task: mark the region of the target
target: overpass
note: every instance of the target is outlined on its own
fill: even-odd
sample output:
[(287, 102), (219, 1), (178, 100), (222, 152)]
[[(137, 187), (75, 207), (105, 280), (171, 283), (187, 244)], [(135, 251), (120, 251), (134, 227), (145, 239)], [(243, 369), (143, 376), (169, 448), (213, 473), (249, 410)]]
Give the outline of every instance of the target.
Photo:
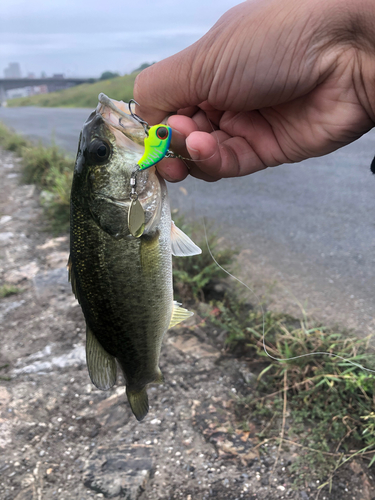
[(0, 79), (0, 104), (6, 100), (5, 93), (8, 90), (16, 88), (22, 88), (32, 86), (36, 86), (45, 85), (48, 87), (48, 91), (51, 92), (58, 90), (85, 83), (89, 83), (94, 80), (91, 78), (61, 78), (52, 77), (50, 78), (10, 78)]

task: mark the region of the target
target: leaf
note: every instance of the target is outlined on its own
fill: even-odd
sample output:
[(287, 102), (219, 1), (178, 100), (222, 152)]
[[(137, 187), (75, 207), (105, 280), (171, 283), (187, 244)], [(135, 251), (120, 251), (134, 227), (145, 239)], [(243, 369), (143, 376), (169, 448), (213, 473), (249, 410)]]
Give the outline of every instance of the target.
[(268, 372), (272, 367), (273, 369), (273, 364), (268, 365), (266, 368), (265, 367), (262, 371), (258, 376), (257, 378), (258, 382), (264, 374)]

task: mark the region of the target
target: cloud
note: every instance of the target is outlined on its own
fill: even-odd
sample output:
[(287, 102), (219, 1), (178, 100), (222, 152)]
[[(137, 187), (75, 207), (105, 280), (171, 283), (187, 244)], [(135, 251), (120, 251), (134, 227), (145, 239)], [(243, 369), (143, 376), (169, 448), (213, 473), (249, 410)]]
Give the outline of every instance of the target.
[(108, 69), (122, 73), (130, 71), (144, 62), (150, 62), (162, 59), (190, 45), (204, 34), (214, 23), (221, 14), (239, 2), (231, 0), (204, 1), (200, 0), (164, 0), (160, 3), (153, 0), (143, 0), (139, 2), (133, 2), (114, 0), (80, 0), (68, 0), (52, 2), (48, 0), (13, 0), (1, 6), (0, 49), (0, 75), (9, 62), (19, 62), (23, 72), (32, 72), (39, 73), (43, 70), (49, 74), (63, 72), (72, 76), (96, 76)]
[(193, 27), (182, 30), (169, 29), (140, 32), (135, 37), (134, 33), (124, 32), (85, 34), (81, 33), (67, 34), (26, 34), (22, 33), (8, 35), (0, 34), (0, 51), (4, 62), (18, 61), (23, 65), (27, 60), (27, 68), (23, 71), (33, 71), (32, 62), (36, 66), (34, 70), (38, 72), (46, 69), (46, 63), (54, 59), (57, 65), (51, 72), (60, 72), (63, 65), (70, 74), (69, 65), (81, 66), (80, 75), (95, 76), (107, 69), (123, 72), (130, 71), (143, 62), (159, 60), (168, 56), (192, 43), (205, 33), (205, 29)]

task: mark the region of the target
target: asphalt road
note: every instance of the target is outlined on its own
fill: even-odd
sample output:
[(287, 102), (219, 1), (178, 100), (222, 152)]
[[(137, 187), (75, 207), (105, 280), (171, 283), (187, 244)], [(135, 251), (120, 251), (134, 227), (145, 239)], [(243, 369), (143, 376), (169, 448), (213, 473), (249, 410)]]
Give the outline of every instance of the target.
[[(178, 208), (198, 220), (203, 215), (220, 226), (219, 232), (229, 243), (245, 249), (241, 254), (241, 267), (236, 273), (254, 283), (259, 293), (266, 291), (257, 282), (277, 283), (267, 295), (275, 307), (286, 308), (293, 312), (297, 301), (302, 304), (319, 319), (326, 322), (337, 322), (365, 334), (375, 331), (375, 177), (370, 172), (369, 167), (375, 151), (375, 130), (354, 143), (326, 157), (312, 159), (295, 165), (286, 165), (266, 170), (244, 178), (227, 180), (209, 184), (191, 178), (179, 184), (169, 186), (172, 207)], [(0, 108), (0, 121), (33, 138), (48, 142), (53, 138), (58, 144), (74, 155), (76, 151), (79, 132), (90, 111), (85, 109), (27, 108)]]

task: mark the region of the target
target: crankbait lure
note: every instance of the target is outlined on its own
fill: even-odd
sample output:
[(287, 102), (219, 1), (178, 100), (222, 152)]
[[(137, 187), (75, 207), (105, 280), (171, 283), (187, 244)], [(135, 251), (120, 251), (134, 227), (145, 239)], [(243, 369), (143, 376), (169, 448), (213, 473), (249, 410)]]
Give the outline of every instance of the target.
[(145, 146), (145, 150), (144, 154), (138, 163), (140, 170), (143, 170), (149, 168), (162, 159), (168, 154), (172, 135), (172, 130), (169, 126), (161, 125), (160, 124), (151, 127), (148, 132), (148, 137), (145, 138), (144, 142)]
[(154, 165), (160, 161), (165, 157), (178, 157), (169, 150), (172, 137), (172, 130), (169, 126), (162, 124), (155, 125), (150, 127), (148, 123), (137, 115), (131, 111), (131, 103), (139, 104), (132, 98), (129, 102), (129, 111), (132, 117), (140, 123), (141, 123), (144, 128), (146, 137), (144, 141), (145, 149), (144, 154), (137, 164), (138, 170), (144, 170)]
[(134, 237), (139, 238), (143, 234), (145, 226), (145, 218), (144, 211), (138, 199), (136, 188), (136, 177), (137, 173), (153, 166), (165, 157), (177, 157), (169, 149), (172, 137), (172, 130), (169, 126), (161, 124), (155, 125), (150, 127), (148, 123), (136, 114), (131, 111), (131, 103), (139, 104), (132, 98), (129, 102), (129, 111), (132, 117), (142, 124), (146, 136), (144, 140), (145, 152), (137, 164), (130, 181), (131, 190), (130, 197), (131, 202), (128, 213), (128, 225), (130, 232)]

